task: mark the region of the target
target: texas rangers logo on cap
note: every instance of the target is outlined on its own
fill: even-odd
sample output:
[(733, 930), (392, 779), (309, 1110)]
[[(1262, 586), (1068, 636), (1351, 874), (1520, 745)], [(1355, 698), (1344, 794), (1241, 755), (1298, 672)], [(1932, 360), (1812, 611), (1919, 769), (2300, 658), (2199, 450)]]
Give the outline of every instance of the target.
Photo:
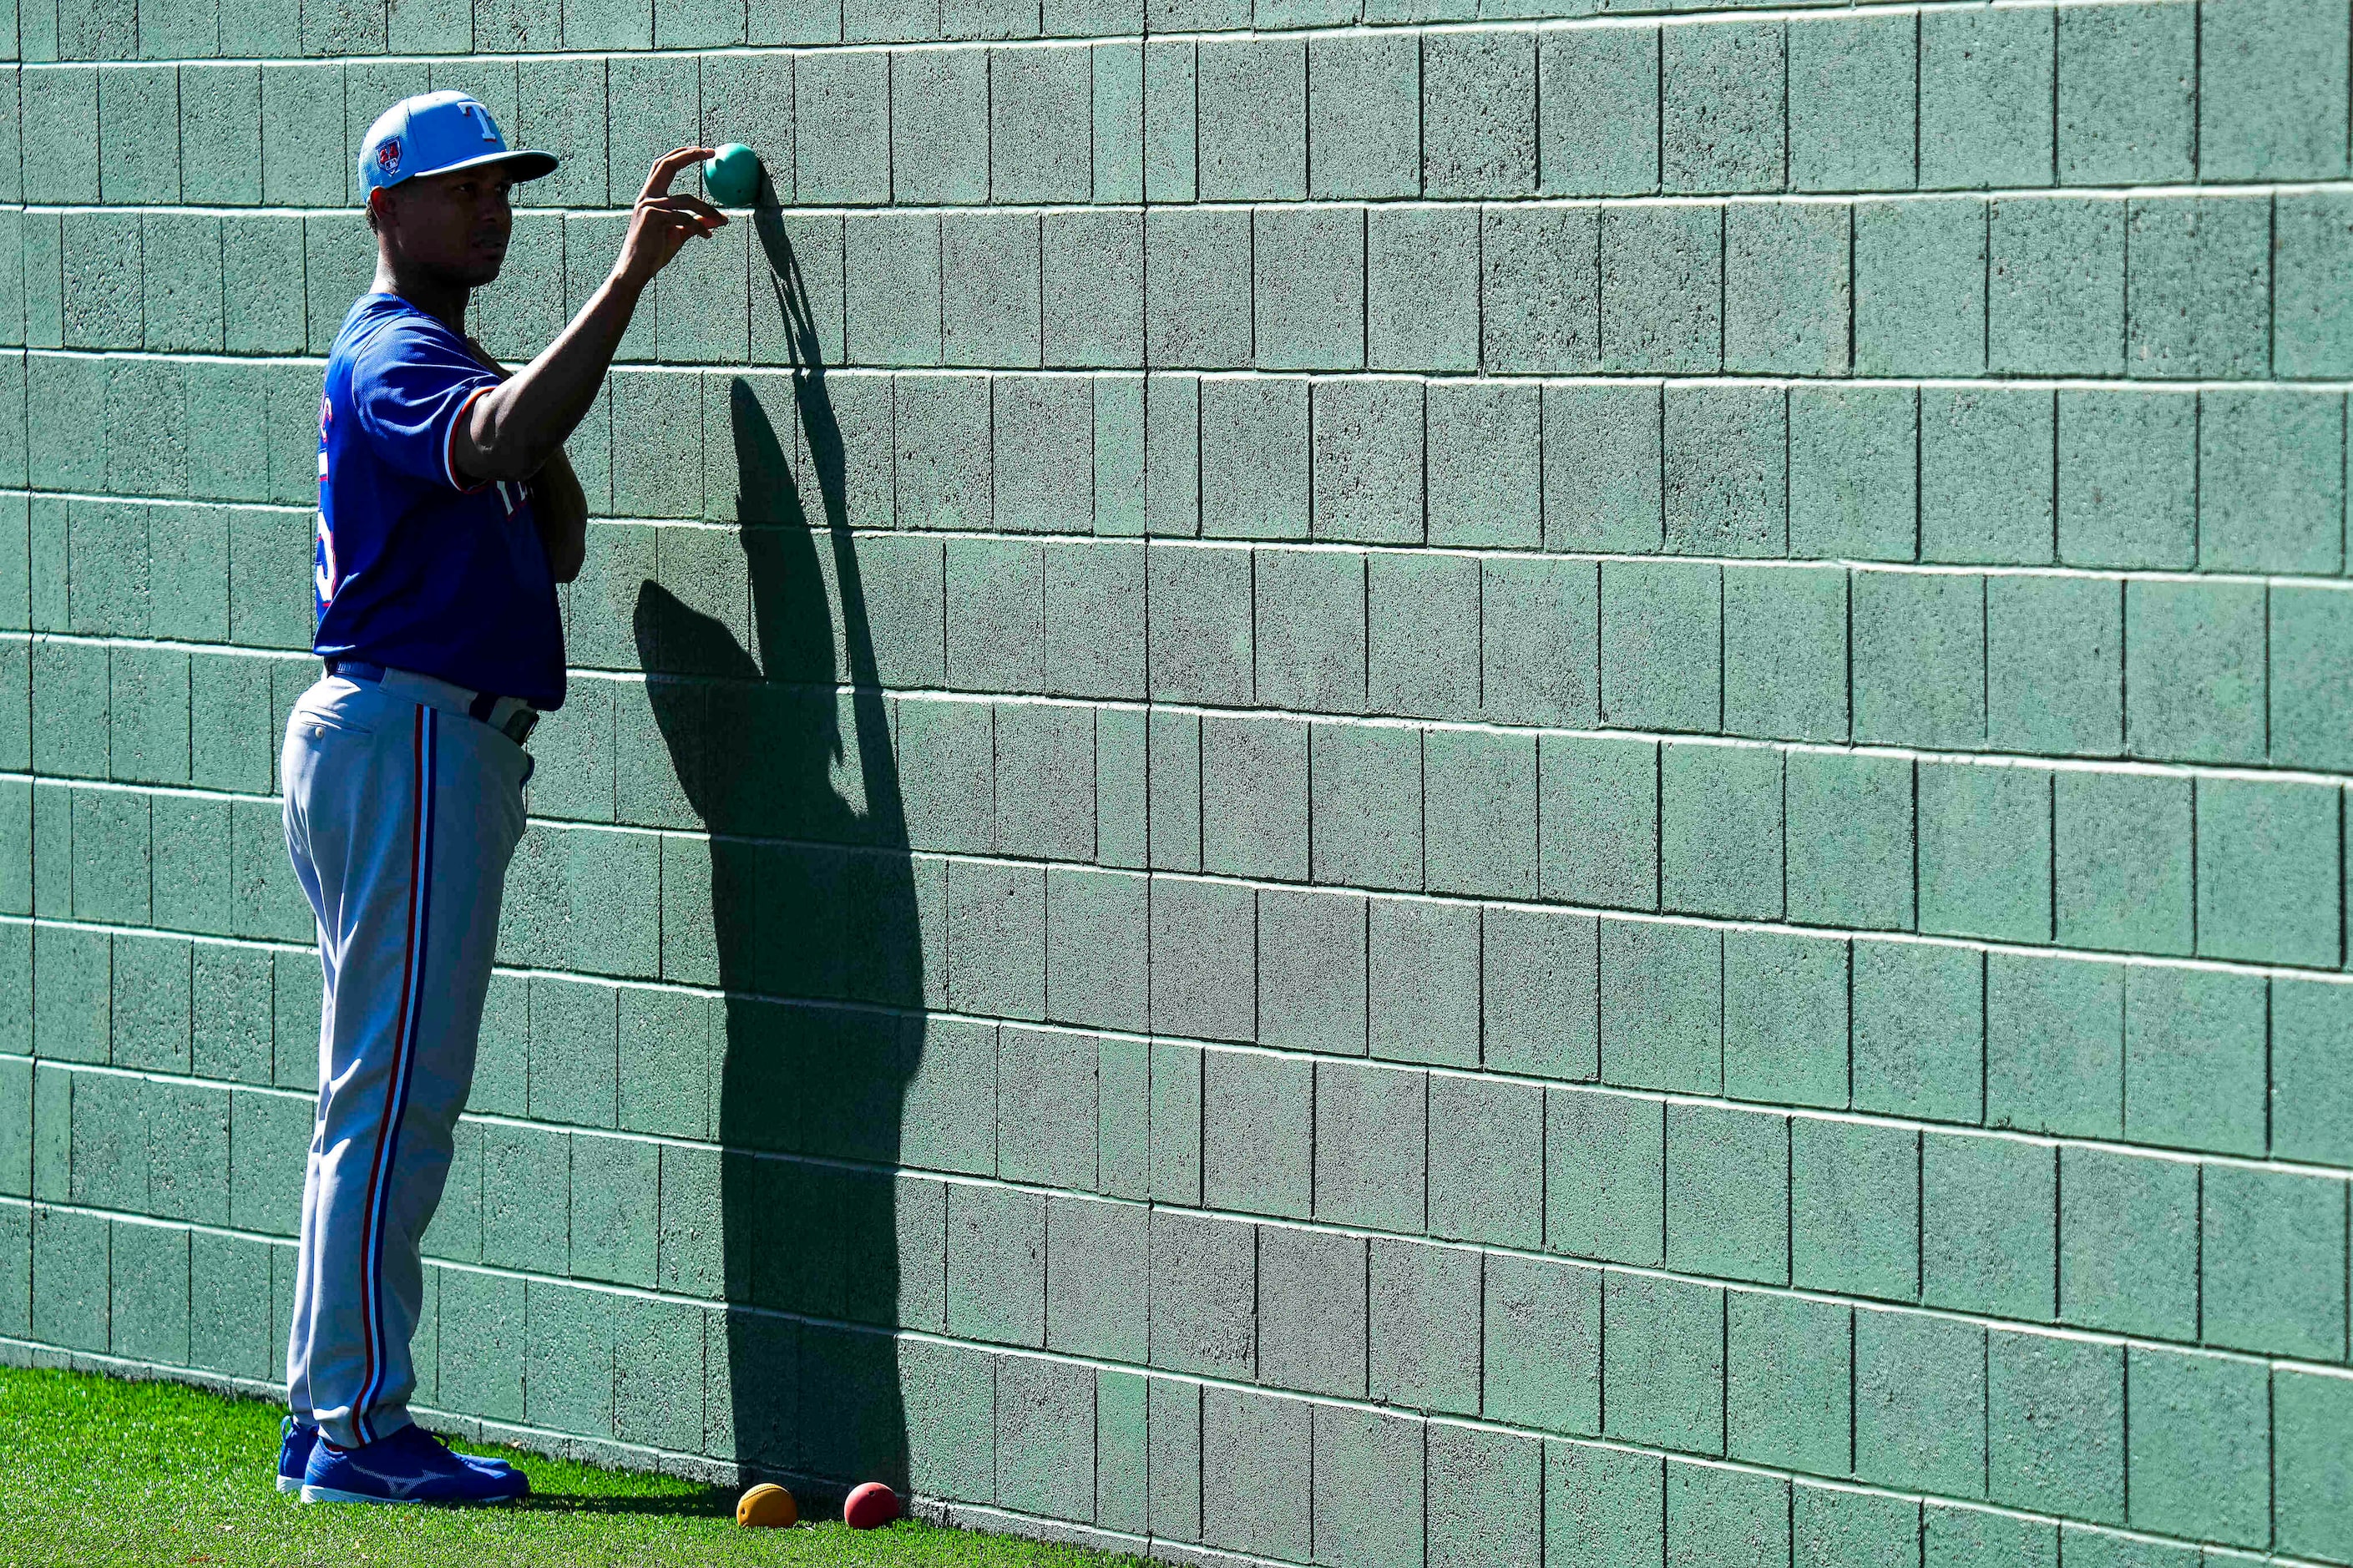
[(401, 142), (396, 137), (385, 140), (375, 151), (375, 160), (382, 172), (387, 175), (396, 174), (399, 169), (401, 158)]
[(392, 186), (415, 178), (496, 164), (513, 181), (533, 180), (554, 172), (558, 159), (544, 151), (509, 148), (494, 120), (481, 102), (460, 91), (445, 89), (406, 98), (390, 107), (372, 123), (359, 149), (356, 163), (362, 184), (369, 190)]

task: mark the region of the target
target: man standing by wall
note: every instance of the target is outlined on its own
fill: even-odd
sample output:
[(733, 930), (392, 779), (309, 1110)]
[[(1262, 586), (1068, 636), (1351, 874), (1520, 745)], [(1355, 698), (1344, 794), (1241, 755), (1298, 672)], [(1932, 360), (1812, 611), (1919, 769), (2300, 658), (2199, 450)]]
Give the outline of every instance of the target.
[(422, 1300), (421, 1238), (439, 1199), (472, 1073), (506, 868), (523, 826), (527, 737), (539, 714), (563, 702), (565, 671), (555, 584), (577, 574), (585, 548), (586, 503), (561, 446), (591, 405), (643, 289), (686, 242), (728, 220), (670, 182), (708, 150), (679, 149), (650, 170), (613, 272), (543, 354), (511, 377), (465, 332), (470, 293), (497, 278), (512, 232), (511, 185), (554, 171), (552, 154), (509, 149), (485, 108), (446, 90), (404, 100), (374, 122), (358, 158), (379, 259), (371, 292), (353, 304), (331, 348), (322, 404), (314, 647), (327, 669), (290, 714), (281, 763), (288, 848), (318, 921), (325, 984), (319, 1107), (303, 1197), (280, 1486), (311, 1501), (491, 1501), (523, 1496), (528, 1481), (503, 1462), (462, 1459), (411, 1423), (409, 1344)]

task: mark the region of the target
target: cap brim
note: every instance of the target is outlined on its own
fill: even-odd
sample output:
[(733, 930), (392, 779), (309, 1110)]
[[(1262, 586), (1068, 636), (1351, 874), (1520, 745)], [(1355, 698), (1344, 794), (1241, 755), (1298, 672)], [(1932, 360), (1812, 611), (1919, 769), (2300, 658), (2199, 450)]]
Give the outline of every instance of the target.
[(406, 176), (410, 178), (425, 178), (491, 165), (506, 165), (518, 182), (533, 180), (553, 174), (560, 163), (554, 155), (542, 151), (515, 150), (490, 154)]

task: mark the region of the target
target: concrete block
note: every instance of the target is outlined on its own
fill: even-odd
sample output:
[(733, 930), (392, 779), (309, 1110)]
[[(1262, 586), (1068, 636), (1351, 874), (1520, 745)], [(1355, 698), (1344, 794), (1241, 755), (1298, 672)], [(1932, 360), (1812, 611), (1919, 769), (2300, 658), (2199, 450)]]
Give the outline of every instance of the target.
[(2191, 781), (2136, 774), (2069, 772), (2054, 778), (2054, 841), (2058, 935), (2067, 945), (2120, 951), (2188, 953), (2191, 947)]
[(1544, 1108), (1541, 1089), (1532, 1086), (1437, 1074), (1430, 1083), (1429, 1226), (1433, 1236), (1534, 1250), (1541, 1245), (1544, 1169)]
[(1662, 748), (1661, 772), (1661, 908), (1773, 919), (1781, 913), (1781, 758), (1776, 749), (1711, 743), (1668, 742)]
[(1381, 552), (1367, 556), (1368, 708), (1375, 712), (1436, 718), (1472, 715), (1479, 706), (1478, 607), (1481, 565), (1470, 555)]
[(1289, 719), (1212, 716), (1202, 721), (1203, 869), (1240, 876), (1305, 880), (1308, 875), (1308, 729), (1303, 721)]
[(2337, 1024), (2349, 1004), (2346, 994), (2326, 984), (2281, 978), (2271, 986), (2271, 1147), (2283, 1157), (2343, 1164), (2344, 1123), (2337, 1114), (2348, 1100), (2348, 1065), (2328, 1047)]
[(1794, 1551), (1799, 1560), (1845, 1565), (1916, 1560), (1922, 1531), (1919, 1502), (1874, 1492), (1793, 1482), (1791, 1518)]
[(1987, 205), (1974, 199), (1858, 202), (1854, 211), (1854, 369), (1858, 374), (1974, 374), (1985, 368), (1987, 248)]
[(1156, 869), (1199, 870), (1200, 862), (1199, 721), (1197, 715), (1154, 712), (1146, 719), (1145, 746), (1148, 862)]
[(2263, 1365), (2239, 1358), (2135, 1346), (2126, 1351), (2127, 1396), (2133, 1418), (2126, 1441), (2129, 1522), (2134, 1528), (2177, 1535), (2251, 1544), (2262, 1542), (2268, 1531), (2272, 1502), (2267, 1376)]
[(845, 303), (849, 357), (856, 363), (883, 365), (932, 365), (942, 362), (941, 219), (930, 214), (852, 214), (845, 219), (844, 243), (848, 271)]
[[(1849, 265), (1852, 253), (1850, 208), (1828, 205), (1738, 204), (1725, 208), (1725, 363), (1727, 369), (1819, 375), (1841, 375), (1848, 368), (1852, 300)], [(2121, 272), (2119, 268), (2117, 321), (2121, 325)]]
[(990, 198), (999, 203), (1083, 202), (1092, 195), (1092, 56), (1084, 47), (997, 48), (990, 52)]
[(1428, 34), (1423, 40), (1421, 77), (1422, 114), (1421, 170), (1423, 194), (1435, 197), (1494, 197), (1529, 195), (1537, 188), (1536, 48), (1535, 34), (1524, 31)]
[(2342, 560), (2344, 491), (2340, 464), (2332, 464), (2327, 452), (2342, 443), (2342, 400), (2300, 394), (2215, 391), (2201, 396), (2199, 479), (2199, 552), (2201, 565), (2212, 569), (2261, 572), (2333, 573)]
[(1073, 1031), (1005, 1028), (999, 1030), (997, 1104), (997, 1173), (1005, 1179), (1046, 1186), (1092, 1190), (1097, 1180), (1096, 1134), (1099, 1098), (1096, 1037)]
[(1056, 366), (1141, 366), (1144, 363), (1144, 221), (1138, 212), (1049, 212), (1042, 217), (1043, 292), (1043, 363)]
[(1481, 579), (1482, 709), (1486, 714), (1507, 722), (1594, 724), (1599, 718), (1598, 618), (1598, 570), (1592, 563), (1503, 557), (1482, 563)]
[(1482, 1254), (1474, 1250), (1376, 1237), (1369, 1244), (1369, 1388), (1376, 1401), (1431, 1412), (1473, 1414), (1479, 1400), (1481, 1354), (1479, 1329)]
[(1309, 384), (1302, 378), (1203, 378), (1200, 384), (1199, 438), (1201, 529), (1208, 537), (1304, 539), (1311, 530)]
[(885, 203), (891, 195), (889, 56), (885, 51), (852, 49), (797, 58), (794, 192), (802, 204), (858, 205)]
[(2195, 18), (2148, 4), (2061, 17), (2057, 36), (2058, 93), (2057, 145), (2059, 179), (2066, 184), (2120, 184), (2179, 182), (2189, 179), (2195, 156), (2197, 62)]
[[(1429, 542), (1439, 545), (1535, 548), (1540, 542), (1542, 518), (1540, 464), (1541, 402), (1537, 389), (1489, 382), (1441, 382), (1424, 388), (1426, 508)], [(1516, 584), (1517, 562), (1496, 562), (1488, 568), (1489, 577)]]
[(1145, 532), (1155, 536), (1191, 537), (1201, 533), (1198, 406), (1200, 378), (1195, 375), (1144, 377), (1144, 409), (1139, 431), (1144, 452), (1139, 465), (1141, 498), (1140, 519)]
[(1240, 549), (1155, 546), (1147, 552), (1150, 651), (1153, 694), (1159, 700), (1244, 706), (1250, 702), (1251, 648), (1250, 602), (1250, 552)]
[(1676, 553), (1778, 556), (1786, 552), (1787, 440), (1785, 395), (1777, 387), (1674, 386), (1665, 390), (1663, 410), (1665, 545)]
[(1369, 902), (1367, 913), (1368, 1050), (1375, 1058), (1472, 1067), (1478, 1059), (1479, 912), (1475, 905), (1382, 898)]
[(1923, 744), (1949, 749), (1975, 749), (1984, 736), (1983, 580), (1968, 574), (1858, 572), (1851, 579), (1852, 614), (1853, 732), (1857, 742)]
[(116, 150), (100, 172), (100, 198), (107, 203), (142, 205), (175, 204), (181, 198), (177, 129), (179, 112), (176, 68), (170, 66), (128, 66), (99, 73), (99, 131), (105, 145)]
[(2126, 588), (2126, 730), (2128, 749), (2135, 755), (2195, 758), (2215, 761), (2251, 760), (2261, 755), (2265, 678), (2261, 645), (2262, 595), (2252, 587), (2236, 584), (2133, 582)]
[(1099, 536), (1134, 536), (1145, 532), (1145, 380), (1141, 374), (1097, 377), (1094, 402), (1095, 529)]
[(1093, 1465), (1097, 1415), (1095, 1370), (1087, 1366), (1032, 1358), (1008, 1358), (999, 1364), (997, 1395), (997, 1500), (1006, 1506), (1052, 1518), (1092, 1519), (1095, 1505)]
[(1212, 1050), (1204, 1056), (1203, 1106), (1203, 1188), (1205, 1204), (1216, 1207), (1304, 1219), (1311, 1213), (1314, 1138), (1310, 1063), (1303, 1058)]
[[(20, 78), (24, 200), (43, 203), (91, 203), (99, 200), (99, 167), (88, 154), (100, 127), (97, 70), (84, 67), (23, 73)], [(333, 115), (325, 118), (326, 140), (339, 153), (341, 135), (333, 129), (340, 115), (341, 68), (284, 67), (280, 72), (301, 72), (300, 79), (314, 89), (322, 79), (332, 83), (336, 101)], [(265, 96), (265, 110), (277, 107), (281, 127), (301, 115), (290, 101), (273, 102)], [(288, 161), (300, 168), (298, 153)]]
[(1279, 37), (1204, 41), (1197, 47), (1199, 115), (1198, 176), (1200, 199), (1213, 201), (1297, 201), (1306, 197), (1306, 68), (1304, 41)]
[(1600, 1416), (1601, 1270), (1577, 1265), (1497, 1253), (1487, 1258), (1484, 1268), (1482, 1413), (1491, 1419), (1551, 1431), (1588, 1434), (1598, 1431)]
[[(1482, 353), (1482, 214), (1458, 205), (1430, 206), (1379, 204), (1366, 210), (1366, 364), (1377, 370), (1465, 371), (1479, 368)], [(1510, 299), (1524, 307), (1514, 320), (1527, 323), (1514, 331), (1542, 331), (1541, 316), (1527, 316), (1527, 310), (1541, 310), (1533, 297), (1517, 293), (1521, 275), (1499, 273), (1488, 296), (1491, 306)], [(1516, 233), (1508, 222), (1499, 221), (1493, 235), (1503, 240)]]
[(1146, 213), (1145, 252), (1155, 259), (1146, 277), (1145, 329), (1146, 363), (1156, 368), (1239, 368), (1250, 363), (1250, 326), (1247, 306), (1232, 281), (1249, 269), (1251, 218), (1247, 211), (1215, 209)]
[(1791, 387), (1788, 399), (1788, 544), (1792, 556), (1909, 561), (1916, 554), (1918, 466), (1917, 394), (1905, 387)]
[(1598, 929), (1592, 917), (1492, 908), (1482, 913), (1482, 1054), (1486, 1065), (1504, 1070), (1564, 1079), (1590, 1079), (1598, 1075)]
[(2123, 740), (2123, 598), (2120, 584), (2102, 579), (2001, 575), (1987, 581), (1988, 740), (1993, 746), (2018, 752), (2115, 753)]
[(69, 212), (62, 219), (63, 297), (62, 318), (64, 346), (75, 348), (137, 348), (142, 341), (142, 283), (139, 215), (110, 212)]
[(110, 1344), (111, 1223), (99, 1216), (46, 1207), (33, 1208), (30, 1246), (33, 1277), (44, 1280), (43, 1288), (32, 1293), (31, 1332), (36, 1339), (67, 1348), (105, 1353)]
[[(1417, 382), (1351, 379), (1314, 384), (1314, 531), (1317, 537), (1382, 542), (1419, 542), (1422, 534), (1422, 388)], [(1290, 448), (1280, 424), (1275, 424), (1275, 442)], [(1280, 386), (1280, 382), (1243, 384)]]
[(2344, 1182), (2314, 1174), (2214, 1165), (2206, 1168), (2200, 1189), (2200, 1337), (2210, 1344), (2267, 1353), (2332, 1360), (2343, 1354), (2347, 1321)]
[(1319, 1221), (1415, 1234), (1425, 1228), (1427, 1073), (1354, 1062), (1322, 1061), (1315, 1064), (1315, 1127), (1314, 1215)]
[(1247, 1379), (1255, 1375), (1254, 1306), (1256, 1279), (1256, 1226), (1157, 1207), (1151, 1217), (1151, 1362), (1158, 1369)]
[[(2259, 377), (2268, 373), (2274, 344), (2270, 208), (2261, 197), (2205, 197), (2194, 200), (2142, 200), (2129, 204), (2126, 276), (2126, 363), (2129, 374), (2147, 377)], [(2295, 298), (2295, 208), (2284, 205), (2278, 262), (2282, 298)]]
[(2294, 764), (2333, 769), (2340, 765), (2344, 749), (2330, 730), (2326, 717), (2348, 686), (2342, 626), (2349, 601), (2335, 592), (2316, 586), (2279, 584), (2270, 594), (2268, 616), (2271, 752), (2275, 759)]
[(1358, 896), (1268, 889), (1259, 894), (1258, 925), (1260, 998), (1259, 1039), (1270, 1046), (1355, 1055), (1365, 1049), (1366, 1015), (1365, 900)]
[(2195, 409), (2189, 398), (2095, 391), (2063, 391), (2058, 395), (2058, 544), (2060, 560), (2073, 565), (2187, 569), (2196, 553)]
[(1988, 346), (1991, 370), (2018, 374), (2116, 375), (2125, 363), (2126, 210), (2121, 199), (1998, 199), (1989, 205), (1990, 265)]
[(996, 527), (1010, 531), (1086, 531), (1093, 521), (1093, 390), (1090, 377), (1051, 375), (997, 377), (992, 382), (995, 452), (993, 519)]
[(1665, 1140), (1666, 1263), (1673, 1270), (1717, 1277), (1786, 1282), (1788, 1271), (1788, 1133), (1786, 1117), (1725, 1107), (1677, 1104), (1667, 1107)]
[(1726, 1094), (1738, 1099), (1837, 1107), (1847, 1103), (1849, 1076), (1848, 961), (1844, 942), (1753, 931), (1726, 932), (1725, 958), (1725, 1071)]
[(1279, 1398), (1211, 1384), (1203, 1388), (1201, 1398), (1202, 1458), (1201, 1462), (1202, 1531), (1206, 1542), (1237, 1551), (1303, 1561), (1309, 1556), (1314, 1406), (1305, 1401)]
[(1333, 1405), (1317, 1405), (1314, 1414), (1314, 1529), (1319, 1561), (1343, 1568), (1418, 1568), (1424, 1561), (1424, 1430), (1419, 1420)]
[(1926, 189), (2042, 185), (2052, 182), (2054, 174), (2055, 33), (2053, 16), (1972, 14), (1924, 18), (1920, 37), (1919, 181)]
[[(1852, 1447), (1852, 1310), (1844, 1303), (1734, 1290), (1726, 1296), (1726, 1450), (1737, 1458), (1819, 1474), (1841, 1474), (1850, 1468)], [(1785, 1514), (1763, 1522), (1787, 1531), (1790, 1522)], [(1675, 1529), (1674, 1500), (1671, 1491), (1669, 1527)]]
[(1546, 1247), (1551, 1251), (1643, 1267), (1657, 1267), (1664, 1258), (1663, 1171), (1665, 1135), (1662, 1103), (1651, 1099), (1594, 1090), (1556, 1088), (1547, 1090)]
[(1599, 333), (1601, 369), (1609, 372), (1705, 374), (1722, 367), (1724, 209), (1711, 205), (1610, 207), (1599, 226)]
[(1979, 1563), (2010, 1563), (2052, 1568), (2058, 1561), (2058, 1530), (2050, 1523), (1983, 1510), (1931, 1504), (1923, 1508), (1921, 1543), (1926, 1562), (1941, 1568)]
[(1617, 1563), (1662, 1563), (1665, 1510), (1662, 1461), (1655, 1456), (1580, 1443), (1548, 1443), (1545, 1460), (1547, 1536), (1563, 1556), (1554, 1560), (1580, 1568), (1611, 1568)]
[(1424, 736), (1424, 786), (1454, 803), (1456, 809), (1425, 828), (1425, 882), (1432, 890), (1527, 898), (1535, 894), (1538, 872), (1537, 819), (1538, 761), (1535, 736), (1436, 729)]
[(1671, 192), (1736, 192), (1778, 190), (1784, 186), (1787, 163), (1785, 89), (1788, 79), (1784, 26), (1778, 22), (1666, 29), (1660, 74), (1661, 174), (1662, 189)]
[(1660, 389), (1648, 386), (1548, 386), (1544, 392), (1544, 506), (1547, 548), (1643, 553), (1657, 551), (1663, 536), (1662, 416)]
[(1721, 1453), (1724, 1446), (1725, 1296), (1721, 1289), (1691, 1281), (1609, 1272), (1603, 1279), (1603, 1363), (1605, 1430), (1609, 1436), (1697, 1453)]
[(1043, 1344), (1045, 1304), (1046, 1204), (1042, 1194), (991, 1187), (952, 1185), (948, 1192), (946, 1325), (951, 1335), (1034, 1347)]
[(1154, 1030), (1214, 1039), (1249, 1039), (1255, 1027), (1253, 893), (1245, 886), (1156, 878), (1151, 900), (1153, 1023)]
[(1600, 571), (1600, 653), (1601, 708), (1605, 724), (1654, 729), (1714, 731), (1721, 722), (1721, 568), (1714, 564), (1609, 560)]
[(2317, 1556), (2348, 1555), (2346, 1474), (2353, 1458), (2348, 1455), (2345, 1436), (2349, 1385), (2344, 1376), (2298, 1369), (2281, 1369), (2274, 1376), (2273, 1397), (2275, 1432), (2274, 1508), (2279, 1542), (2285, 1549)]
[[(1481, 331), (1482, 364), (1489, 370), (1572, 374), (1603, 368), (1652, 368), (1653, 339), (1677, 331), (1675, 322), (1661, 326), (1633, 319), (1655, 306), (1660, 273), (1699, 266), (1665, 243), (1621, 236), (1615, 227), (1605, 233), (1593, 206), (1493, 206), (1482, 213)], [(1613, 334), (1632, 346), (1612, 358)], [(1610, 224), (1618, 226), (1626, 209), (1611, 208)]]
[(1896, 1311), (1859, 1309), (1855, 1314), (1855, 1477), (1865, 1481), (1965, 1498), (1982, 1495), (1985, 1473), (1986, 1331), (1978, 1324)]
[(1646, 194), (1659, 187), (1660, 33), (1654, 27), (1548, 32), (1539, 38), (1542, 186), (1546, 195), (1589, 196)]
[(2051, 394), (2033, 390), (1936, 390), (1924, 393), (1921, 415), (1921, 557), (1926, 561), (2043, 564), (2055, 559), (2054, 404)]
[(1917, 110), (1916, 27), (1891, 16), (1792, 21), (1787, 40), (1789, 185), (1797, 191), (1909, 190), (1915, 183), (1915, 128)]
[(1916, 1299), (1919, 1287), (1919, 1135), (1915, 1131), (1874, 1124), (1799, 1117), (1791, 1121), (1792, 1281), (1799, 1287), (1901, 1300)]
[(2051, 775), (2040, 770), (2000, 764), (1922, 761), (1917, 774), (1919, 923), (1921, 931), (2031, 942), (2048, 941), (2050, 933)]
[(1200, 1189), (1202, 1052), (1198, 1047), (1154, 1042), (1149, 1055), (1149, 1187), (1152, 1197), (1198, 1205)]
[(2326, 896), (2338, 876), (2338, 837), (2329, 822), (2335, 792), (2319, 784), (2201, 778), (2197, 786), (2198, 839), (2196, 878), (2200, 954), (2323, 966), (2335, 963), (2340, 923), (2337, 909)]
[(2347, 40), (2337, 36), (2338, 10), (2330, 0), (2270, 0), (2234, 10), (2200, 36), (2198, 158), (2202, 177), (2209, 179), (2340, 178), (2347, 167), (2344, 137), (2336, 132), (2345, 119)]
[(1857, 942), (1852, 948), (1853, 1101), (1855, 1108), (1940, 1121), (1978, 1121), (1983, 1109), (1984, 994), (1983, 957), (1973, 950), (1932, 944)]
[(1146, 955), (1148, 944), (1147, 888), (1144, 877), (1077, 868), (1054, 867), (1048, 873), (1047, 920), (1048, 1010), (1051, 1016), (1082, 1024), (1141, 1031), (1147, 1021)]
[(2057, 1160), (2052, 1145), (2019, 1140), (1928, 1131), (1922, 1136), (1922, 1192), (1921, 1294), (1928, 1304), (2032, 1321), (2048, 1321), (2054, 1316)]
[(1427, 1427), (1427, 1460), (1430, 1479), (1426, 1508), (1430, 1563), (1460, 1568), (1535, 1568), (1541, 1558), (1545, 1520), (1541, 1478), (1542, 1443), (1519, 1435), (1435, 1423)]
[(1196, 47), (1192, 41), (1155, 39), (1143, 49), (1142, 65), (1142, 186), (1145, 200), (1190, 202), (1196, 199), (1198, 180)]
[(1306, 50), (1309, 195), (1316, 199), (1409, 197), (1421, 194), (1420, 51), (1417, 40), (1403, 35), (1322, 35), (1310, 39)]
[(1259, 1328), (1258, 1376), (1267, 1385), (1298, 1392), (1364, 1399), (1366, 1392), (1368, 1262), (1366, 1238), (1269, 1226), (1259, 1228), (1258, 1257), (1263, 1307)]
[(1366, 316), (1364, 211), (1346, 207), (1263, 208), (1254, 215), (1253, 259), (1254, 363), (1261, 369), (1352, 369), (1363, 366)]
[[(1098, 44), (1092, 48), (1092, 195), (1095, 202), (1139, 202), (1143, 196), (1143, 54), (1139, 43)], [(1048, 18), (1047, 30), (1053, 34), (1064, 30), (1054, 18)], [(1089, 34), (1101, 29), (1081, 23), (1071, 30)]]
[(1258, 552), (1254, 567), (1256, 690), (1260, 702), (1281, 709), (1331, 712), (1358, 712), (1365, 705), (1366, 670), (1365, 568), (1363, 556), (1349, 552), (1276, 550)]
[(991, 413), (989, 382), (975, 376), (907, 376), (893, 378), (893, 406), (897, 445), (896, 517), (901, 527), (986, 528), (993, 523), (993, 448), (987, 434)]
[(1154, 1378), (1147, 1383), (1147, 1509), (1150, 1529), (1156, 1534), (1186, 1541), (1199, 1541), (1201, 1532), (1201, 1384)]
[(1841, 741), (1848, 731), (1847, 575), (1836, 567), (1726, 566), (1723, 582), (1725, 724), (1734, 733), (1801, 740)]
[(1656, 909), (1659, 898), (1658, 829), (1658, 742), (1616, 738), (1544, 737), (1540, 742), (1539, 785), (1544, 821), (1540, 844), (1540, 880), (1545, 897), (1624, 908)]

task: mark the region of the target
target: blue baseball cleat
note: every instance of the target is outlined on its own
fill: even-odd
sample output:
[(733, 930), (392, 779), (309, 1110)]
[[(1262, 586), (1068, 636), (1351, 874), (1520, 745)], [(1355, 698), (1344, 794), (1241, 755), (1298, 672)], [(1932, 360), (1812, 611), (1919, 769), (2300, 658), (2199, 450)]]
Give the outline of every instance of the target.
[[(296, 1494), (301, 1489), (309, 1460), (320, 1436), (320, 1428), (289, 1415), (281, 1422), (281, 1442), (276, 1479), (277, 1489), (282, 1494)], [(467, 1465), (488, 1473), (501, 1476), (514, 1472), (512, 1465), (501, 1458), (459, 1454), (454, 1455)]]
[(517, 1500), (529, 1494), (528, 1477), (500, 1460), (475, 1460), (452, 1452), (438, 1438), (412, 1425), (374, 1442), (348, 1450), (314, 1439), (299, 1490), (303, 1502), (399, 1503), (488, 1503)]

